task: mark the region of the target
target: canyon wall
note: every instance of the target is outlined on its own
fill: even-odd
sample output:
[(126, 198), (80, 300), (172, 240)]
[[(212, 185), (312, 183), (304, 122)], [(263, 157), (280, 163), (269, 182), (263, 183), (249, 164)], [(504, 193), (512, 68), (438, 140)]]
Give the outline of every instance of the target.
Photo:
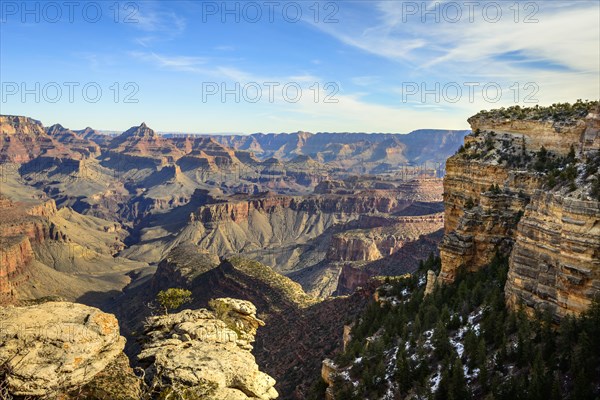
[(28, 266), (34, 258), (32, 244), (38, 244), (50, 238), (65, 239), (56, 226), (49, 221), (49, 217), (53, 216), (56, 212), (56, 206), (53, 200), (31, 203), (14, 202), (0, 197), (0, 299), (7, 300), (14, 296), (13, 290), (29, 279), (30, 273)]
[[(496, 253), (510, 257), (508, 281), (505, 288), (507, 303), (515, 308), (522, 304), (529, 310), (549, 308), (558, 319), (567, 314), (578, 314), (585, 310), (600, 290), (600, 204), (592, 193), (592, 186), (598, 178), (598, 168), (595, 164), (600, 146), (600, 109), (596, 103), (586, 112), (579, 112), (574, 115), (541, 119), (525, 117), (507, 117), (503, 110), (483, 112), (469, 119), (473, 132), (465, 138), (465, 146), (447, 161), (444, 183), (445, 234), (440, 247), (442, 267), (439, 277), (441, 282), (453, 282), (459, 269), (477, 270), (490, 262)], [(533, 114), (541, 114), (543, 109), (531, 109)], [(573, 176), (567, 177), (570, 168)]]
[(513, 307), (522, 302), (529, 307), (534, 308), (541, 304), (553, 310), (559, 318), (569, 313), (579, 314), (588, 308), (594, 296), (600, 293), (600, 203), (596, 201), (586, 201), (561, 196), (557, 194), (540, 192), (534, 197), (517, 229), (514, 247), (510, 257), (510, 268), (506, 290), (507, 302)]

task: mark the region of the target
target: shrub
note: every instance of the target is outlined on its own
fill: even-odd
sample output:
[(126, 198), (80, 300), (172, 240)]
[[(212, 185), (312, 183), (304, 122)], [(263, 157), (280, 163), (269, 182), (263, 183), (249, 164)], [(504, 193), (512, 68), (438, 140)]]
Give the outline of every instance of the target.
[(464, 206), (466, 210), (467, 209), (472, 209), (475, 205), (473, 200), (470, 196), (466, 201)]
[(192, 298), (192, 294), (189, 290), (178, 288), (168, 288), (170, 289), (160, 291), (157, 296), (157, 300), (160, 305), (164, 308), (165, 314), (168, 314), (168, 311), (176, 309), (183, 305), (183, 304), (191, 302)]

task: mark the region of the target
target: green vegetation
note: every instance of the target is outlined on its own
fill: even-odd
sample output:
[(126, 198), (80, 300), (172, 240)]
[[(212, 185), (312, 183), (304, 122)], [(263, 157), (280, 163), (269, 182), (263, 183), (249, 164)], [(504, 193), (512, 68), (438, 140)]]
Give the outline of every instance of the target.
[(202, 384), (190, 387), (186, 387), (166, 386), (158, 395), (157, 400), (218, 400), (215, 395), (218, 385), (214, 382), (203, 379), (201, 379)]
[(528, 317), (523, 310), (511, 311), (505, 307), (504, 290), (508, 267), (508, 260), (497, 255), (489, 265), (475, 273), (460, 272), (454, 283), (436, 288), (432, 294), (424, 297), (423, 277), (428, 269), (439, 269), (440, 258), (429, 257), (412, 277), (381, 287), (384, 296), (397, 298), (395, 302), (371, 303), (353, 328), (351, 341), (344, 352), (335, 361), (343, 373), (336, 378), (333, 388), (337, 399), (378, 399), (391, 387), (393, 398), (446, 399), (542, 400), (565, 399), (597, 399), (600, 393), (600, 302), (596, 301), (587, 313), (578, 318), (566, 317), (557, 327), (549, 311), (539, 311)]
[(471, 118), (502, 119), (529, 120), (565, 122), (586, 116), (592, 108), (598, 106), (599, 102), (579, 99), (574, 104), (566, 103), (556, 103), (546, 107), (540, 107), (538, 104), (533, 107), (522, 107), (517, 105), (506, 108), (502, 108), (488, 111), (483, 110)]
[(488, 190), (489, 191), (493, 194), (496, 195), (498, 195), (502, 193), (502, 191), (499, 186), (498, 184), (492, 184)]
[(592, 182), (591, 194), (592, 198), (597, 199), (595, 200), (600, 201), (600, 177), (595, 177)]
[(466, 201), (464, 205), (465, 209), (469, 210), (473, 208), (475, 205), (474, 201), (472, 197), (469, 197)]
[(582, 178), (586, 179), (593, 175), (597, 175), (592, 178), (592, 183), (591, 190), (590, 194), (593, 199), (600, 201), (600, 176), (598, 172), (600, 168), (600, 151), (596, 151), (595, 153), (588, 155), (585, 165), (584, 173)]
[(568, 185), (569, 191), (573, 191), (577, 188), (575, 182), (578, 173), (577, 160), (575, 153), (574, 146), (571, 145), (570, 151), (566, 157), (559, 157), (547, 151), (543, 146), (536, 154), (536, 158), (532, 167), (535, 171), (540, 172), (545, 174), (545, 184), (548, 189), (552, 189), (558, 186)]
[(161, 307), (163, 307), (165, 314), (168, 314), (168, 311), (176, 309), (183, 305), (183, 304), (191, 302), (192, 298), (192, 294), (189, 290), (178, 288), (170, 288), (166, 290), (161, 290), (157, 295), (157, 300)]
[(305, 293), (299, 284), (284, 276), (273, 271), (273, 269), (258, 262), (240, 257), (233, 257), (228, 260), (231, 266), (237, 270), (245, 274), (251, 279), (255, 279), (273, 289), (271, 301), (272, 299), (275, 308), (285, 304), (294, 304), (299, 307), (304, 308), (316, 303), (318, 301)]

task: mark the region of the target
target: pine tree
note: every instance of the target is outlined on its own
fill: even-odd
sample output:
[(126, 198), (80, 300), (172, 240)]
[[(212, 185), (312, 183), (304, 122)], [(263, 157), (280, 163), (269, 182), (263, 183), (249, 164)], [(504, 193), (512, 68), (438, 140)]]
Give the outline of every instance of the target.
[(480, 368), (486, 364), (487, 358), (487, 350), (484, 338), (482, 336), (479, 340), (477, 348), (476, 365)]
[(441, 360), (447, 357), (450, 352), (452, 348), (451, 344), (448, 337), (448, 333), (445, 324), (440, 320), (436, 325), (434, 332), (432, 336), (432, 343), (435, 348), (435, 355)]
[(463, 369), (463, 365), (458, 357), (456, 358), (452, 366), (451, 371), (451, 380), (449, 388), (448, 399), (451, 400), (467, 400), (471, 398), (467, 385), (465, 378)]
[(467, 358), (467, 364), (470, 371), (476, 368), (477, 352), (478, 340), (477, 336), (473, 330), (469, 329), (465, 335), (464, 342), (464, 353)]
[(396, 381), (398, 385), (400, 392), (404, 394), (408, 392), (412, 386), (412, 377), (410, 365), (404, 348), (403, 346), (400, 346), (397, 357), (397, 361), (396, 366), (397, 370), (396, 373)]
[(551, 383), (548, 379), (547, 373), (545, 368), (541, 351), (538, 351), (530, 373), (531, 377), (528, 389), (529, 397), (532, 400), (546, 400), (550, 395)]
[(576, 159), (576, 157), (575, 150), (573, 145), (571, 145), (570, 148), (570, 150), (566, 158), (566, 163), (575, 163)]

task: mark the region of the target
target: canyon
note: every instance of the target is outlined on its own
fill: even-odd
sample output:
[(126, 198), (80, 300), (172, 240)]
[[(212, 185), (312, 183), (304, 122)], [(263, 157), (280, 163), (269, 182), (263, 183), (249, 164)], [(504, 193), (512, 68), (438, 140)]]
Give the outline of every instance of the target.
[[(557, 323), (567, 316), (584, 314), (600, 291), (600, 199), (598, 195), (600, 156), (600, 110), (597, 103), (578, 103), (547, 116), (544, 109), (502, 109), (482, 112), (470, 118), (472, 132), (423, 130), (404, 135), (386, 134), (309, 133), (234, 135), (162, 135), (143, 123), (111, 137), (93, 129), (71, 130), (57, 124), (47, 127), (32, 118), (0, 115), (0, 296), (6, 320), (18, 319), (17, 313), (64, 313), (66, 319), (55, 323), (103, 330), (89, 324), (88, 314), (110, 322), (110, 355), (90, 370), (73, 381), (59, 382), (52, 376), (37, 377), (29, 370), (4, 379), (15, 394), (41, 396), (44, 386), (67, 395), (76, 387), (103, 392), (115, 372), (132, 386), (131, 399), (148, 390), (222, 398), (307, 399), (324, 361), (342, 354), (361, 315), (374, 297), (381, 308), (394, 307), (400, 300), (382, 295), (396, 282), (418, 271), (424, 260), (442, 259), (440, 273), (426, 272), (417, 284), (428, 297), (466, 272), (477, 272), (500, 259), (508, 259), (508, 276), (504, 290), (505, 303), (513, 310), (523, 309), (530, 315), (548, 310)], [(170, 315), (159, 315), (158, 293), (174, 287), (190, 290), (191, 302)], [(129, 364), (144, 371), (143, 378), (135, 375)], [(3, 336), (8, 350), (19, 346)]]
[[(147, 368), (148, 385), (166, 385), (179, 391), (184, 378), (153, 379), (154, 363), (172, 358), (163, 353), (137, 358), (141, 353), (175, 344), (169, 335), (181, 335), (181, 328), (171, 327), (180, 333), (163, 331), (164, 320), (146, 334), (158, 340), (158, 330), (167, 335), (154, 347), (140, 341), (158, 293), (171, 287), (187, 288), (193, 293), (192, 309), (208, 309), (212, 300), (228, 298), (252, 302), (262, 326), (253, 349), (246, 343), (239, 349), (221, 349), (248, 364), (251, 356), (275, 381), (257, 370), (248, 371), (248, 377), (225, 375), (217, 381), (220, 393), (239, 398), (240, 378), (248, 385), (241, 392), (251, 397), (305, 398), (323, 357), (331, 357), (344, 346), (338, 334), (363, 308), (374, 291), (373, 276), (415, 271), (421, 258), (437, 251), (443, 225), (442, 180), (444, 159), (456, 149), (466, 132), (425, 130), (405, 135), (310, 133), (251, 135), (246, 139), (234, 136), (160, 135), (143, 123), (111, 137), (91, 128), (72, 130), (57, 124), (45, 128), (40, 121), (20, 116), (0, 116), (1, 138), (0, 285), (3, 305), (20, 307), (31, 299), (84, 303), (117, 316), (120, 330), (127, 340), (123, 349), (133, 366)], [(106, 391), (105, 383), (121, 370), (127, 383), (137, 380), (120, 354), (90, 381), (78, 383), (86, 391)], [(197, 348), (203, 352), (224, 344), (211, 342)], [(197, 311), (201, 320), (209, 319), (210, 311)], [(297, 343), (298, 348), (290, 352), (290, 342)], [(210, 369), (212, 375), (220, 373), (214, 365)], [(254, 138), (257, 144), (243, 143)]]

